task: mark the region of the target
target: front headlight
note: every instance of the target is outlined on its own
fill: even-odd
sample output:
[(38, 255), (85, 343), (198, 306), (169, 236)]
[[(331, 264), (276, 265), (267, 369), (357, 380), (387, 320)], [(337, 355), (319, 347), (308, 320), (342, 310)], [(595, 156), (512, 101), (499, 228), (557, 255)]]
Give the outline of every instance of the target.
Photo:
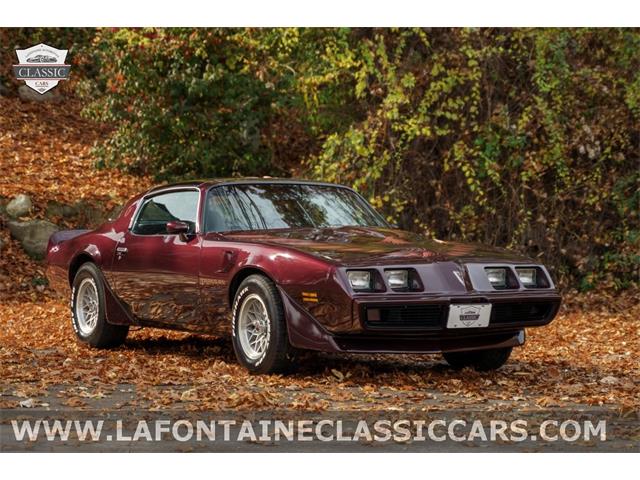
[(526, 287), (537, 287), (536, 268), (516, 268), (517, 274), (522, 284)]
[(384, 274), (386, 278), (387, 283), (391, 289), (404, 289), (408, 288), (408, 278), (409, 280), (408, 270), (385, 270)]
[(502, 288), (506, 287), (506, 268), (485, 268), (486, 273), (489, 281), (494, 288)]
[(371, 272), (364, 270), (352, 270), (347, 272), (347, 276), (351, 286), (355, 290), (371, 290)]

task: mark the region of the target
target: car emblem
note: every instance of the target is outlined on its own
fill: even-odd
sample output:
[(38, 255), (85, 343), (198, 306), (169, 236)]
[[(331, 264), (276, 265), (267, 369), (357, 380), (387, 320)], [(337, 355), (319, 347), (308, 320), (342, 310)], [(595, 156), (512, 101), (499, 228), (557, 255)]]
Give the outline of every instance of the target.
[(15, 75), (18, 80), (24, 80), (27, 86), (41, 94), (43, 94), (55, 87), (60, 80), (66, 80), (69, 78), (70, 66), (65, 61), (68, 50), (59, 50), (44, 44), (40, 44), (23, 50), (16, 50), (19, 64), (13, 66), (13, 70)]
[(477, 307), (467, 307), (462, 310), (459, 318), (462, 323), (467, 327), (471, 325), (480, 318), (480, 309)]

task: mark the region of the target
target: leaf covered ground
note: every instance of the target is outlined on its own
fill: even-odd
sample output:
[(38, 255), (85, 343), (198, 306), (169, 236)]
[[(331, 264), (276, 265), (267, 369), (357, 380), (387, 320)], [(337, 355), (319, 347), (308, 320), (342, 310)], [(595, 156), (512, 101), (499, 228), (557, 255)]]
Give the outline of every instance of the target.
[[(17, 243), (10, 238), (4, 224), (0, 226), (0, 238), (4, 244), (0, 256), (0, 408), (47, 407), (95, 408), (98, 404), (113, 408), (137, 407), (155, 409), (218, 410), (286, 409), (295, 411), (440, 409), (529, 410), (558, 407), (602, 406), (626, 413), (637, 412), (640, 401), (640, 309), (636, 292), (586, 294), (568, 293), (560, 315), (550, 326), (530, 331), (525, 347), (516, 350), (507, 365), (495, 373), (450, 370), (438, 356), (419, 355), (398, 356), (306, 354), (289, 376), (249, 376), (235, 361), (229, 340), (212, 337), (147, 329), (131, 332), (125, 346), (112, 350), (94, 350), (75, 341), (67, 299), (58, 299), (44, 283), (44, 264), (29, 259)], [(75, 202), (81, 197), (91, 204), (116, 204), (149, 185), (150, 181), (113, 170), (94, 170), (90, 147), (106, 129), (80, 118), (78, 105), (55, 106), (22, 104), (19, 100), (0, 97), (0, 196), (7, 198), (19, 193), (29, 193), (36, 204), (34, 217), (40, 216), (47, 201)]]
[(83, 200), (107, 208), (120, 204), (134, 192), (138, 192), (150, 186), (149, 178), (123, 174), (116, 169), (94, 169), (95, 160), (91, 154), (91, 148), (109, 132), (109, 127), (85, 120), (80, 114), (82, 104), (74, 98), (65, 99), (64, 103), (28, 103), (16, 98), (0, 96), (0, 197), (9, 198), (21, 193), (30, 194), (37, 211), (42, 210), (50, 200), (70, 204)]
[[(77, 343), (71, 326), (67, 302), (49, 298), (4, 301), (0, 309), (0, 368), (2, 372), (0, 407), (11, 408), (29, 398), (36, 399), (35, 406), (54, 403), (74, 407), (93, 407), (92, 399), (114, 397), (114, 405), (158, 409), (178, 408), (190, 410), (265, 409), (273, 408), (314, 410), (409, 409), (467, 408), (495, 410), (585, 406), (602, 406), (626, 412), (637, 410), (640, 396), (640, 368), (638, 364), (639, 308), (617, 310), (609, 305), (589, 304), (588, 311), (565, 311), (548, 327), (530, 331), (526, 346), (516, 350), (508, 364), (497, 372), (478, 373), (468, 369), (457, 371), (447, 368), (439, 357), (426, 355), (396, 356), (309, 354), (300, 359), (298, 368), (290, 375), (250, 376), (236, 363), (229, 340), (205, 336), (148, 329), (132, 332), (124, 346), (114, 350), (96, 350)], [(116, 401), (127, 391), (135, 392), (124, 403)]]

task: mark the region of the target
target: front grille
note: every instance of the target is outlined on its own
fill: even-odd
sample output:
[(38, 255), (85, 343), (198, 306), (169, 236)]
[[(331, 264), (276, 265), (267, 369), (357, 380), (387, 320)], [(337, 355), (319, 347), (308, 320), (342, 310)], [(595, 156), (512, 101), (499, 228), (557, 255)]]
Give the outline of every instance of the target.
[[(421, 305), (405, 305), (383, 306), (368, 305), (362, 308), (361, 315), (365, 328), (372, 330), (434, 330), (445, 328), (448, 311), (448, 305), (442, 304), (423, 304)], [(504, 303), (493, 303), (490, 320), (490, 326), (520, 323), (528, 323), (543, 322), (553, 315), (557, 306), (556, 302), (508, 302)]]
[(532, 322), (545, 320), (551, 313), (554, 307), (553, 302), (520, 302), (516, 303), (493, 303), (490, 324), (501, 324), (521, 322)]
[(370, 306), (364, 309), (364, 320), (366, 328), (377, 329), (418, 329), (441, 328), (446, 308), (446, 305), (436, 304), (427, 304), (425, 305), (411, 305), (389, 306), (374, 307)]

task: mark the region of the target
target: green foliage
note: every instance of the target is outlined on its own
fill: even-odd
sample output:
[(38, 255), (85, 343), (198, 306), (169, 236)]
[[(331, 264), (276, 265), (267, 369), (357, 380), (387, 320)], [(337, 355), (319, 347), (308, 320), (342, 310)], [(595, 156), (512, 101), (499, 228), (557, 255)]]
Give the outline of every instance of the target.
[(92, 42), (83, 51), (91, 52), (85, 81), (79, 89), (91, 102), (85, 113), (114, 127), (97, 152), (102, 162), (165, 178), (265, 174), (311, 176), (354, 186), (391, 220), (403, 227), (443, 238), (478, 241), (520, 250), (551, 265), (562, 285), (576, 284), (587, 290), (603, 283), (621, 289), (638, 282), (640, 239), (639, 212), (640, 112), (640, 31), (632, 29), (109, 29), (90, 31)]
[(258, 78), (250, 69), (250, 59), (245, 55), (251, 44), (246, 42), (242, 32), (216, 30), (164, 29), (120, 30), (101, 30), (94, 40), (100, 72), (97, 82), (85, 86), (85, 94), (96, 99), (85, 111), (91, 116), (114, 126), (114, 133), (96, 151), (106, 164), (119, 164), (140, 172), (152, 173), (159, 179), (199, 176), (223, 176), (238, 173), (260, 173), (268, 163), (270, 153), (260, 138), (275, 98), (273, 87)]
[(594, 29), (536, 29), (514, 30), (470, 29), (440, 30), (405, 29), (399, 30), (370, 30), (351, 45), (342, 55), (357, 59), (350, 63), (334, 60), (332, 69), (342, 72), (335, 77), (356, 80), (351, 100), (357, 110), (367, 111), (364, 119), (356, 119), (344, 133), (329, 133), (320, 152), (307, 160), (316, 177), (354, 185), (394, 222), (441, 237), (485, 242), (517, 249), (552, 265), (564, 285), (577, 278), (585, 289), (603, 282), (621, 289), (638, 280), (640, 242), (638, 238), (640, 111), (640, 33), (636, 30)]

